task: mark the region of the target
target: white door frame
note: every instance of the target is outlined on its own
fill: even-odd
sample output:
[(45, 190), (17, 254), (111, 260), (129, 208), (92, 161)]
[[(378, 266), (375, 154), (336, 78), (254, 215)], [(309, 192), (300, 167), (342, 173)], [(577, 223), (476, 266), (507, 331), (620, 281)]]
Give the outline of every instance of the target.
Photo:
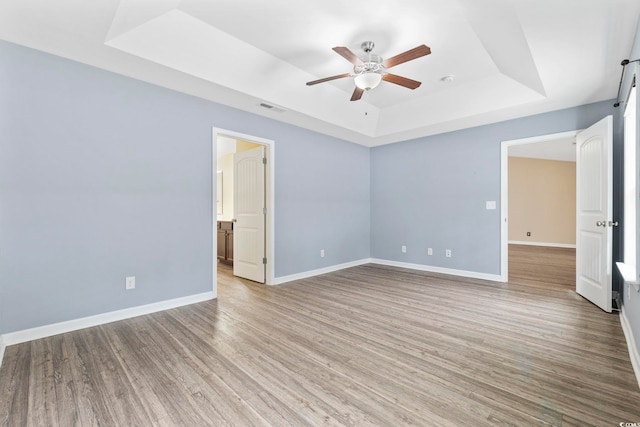
[(536, 143), (559, 139), (564, 139), (574, 137), (578, 134), (580, 130), (576, 130), (559, 133), (543, 135), (520, 139), (501, 141), (501, 214), (500, 218), (501, 222), (501, 268), (500, 279), (503, 283), (508, 281), (508, 149), (512, 146)]
[[(266, 169), (265, 201), (267, 209), (266, 215), (265, 228), (266, 257), (267, 261), (265, 275), (265, 285), (274, 285), (275, 246), (274, 241), (275, 230), (274, 211), (275, 155), (275, 141), (234, 131), (213, 127), (212, 132), (212, 233), (217, 229), (216, 191), (217, 187), (217, 137), (222, 136), (245, 141), (265, 146), (267, 162)], [(217, 297), (217, 258), (214, 255), (213, 271), (213, 288), (214, 298)], [(213, 255), (217, 254), (217, 243), (212, 234)]]

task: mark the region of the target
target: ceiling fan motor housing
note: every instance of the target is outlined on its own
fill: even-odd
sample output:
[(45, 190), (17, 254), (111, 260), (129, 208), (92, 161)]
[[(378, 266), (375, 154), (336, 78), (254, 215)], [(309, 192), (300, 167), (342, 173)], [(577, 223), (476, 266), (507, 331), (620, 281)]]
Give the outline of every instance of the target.
[(380, 73), (384, 71), (384, 68), (382, 64), (382, 57), (375, 55), (371, 54), (366, 57), (360, 59), (362, 62), (354, 66), (354, 73), (357, 74), (372, 72)]

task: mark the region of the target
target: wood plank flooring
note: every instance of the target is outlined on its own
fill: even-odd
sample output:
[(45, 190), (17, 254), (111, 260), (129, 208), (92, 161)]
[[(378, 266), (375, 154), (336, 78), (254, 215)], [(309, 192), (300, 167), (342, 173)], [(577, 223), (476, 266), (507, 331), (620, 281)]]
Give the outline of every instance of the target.
[(509, 245), (509, 281), (512, 283), (527, 284), (537, 286), (547, 287), (551, 285), (561, 285), (566, 287), (571, 290), (575, 290), (576, 268), (576, 250), (571, 248), (562, 248), (535, 246), (518, 245)]
[[(0, 373), (0, 425), (5, 426), (183, 426), (227, 425), (362, 426), (487, 426), (491, 425), (616, 426), (621, 422), (640, 422), (640, 391), (633, 372), (617, 314), (607, 314), (575, 294), (566, 265), (557, 256), (524, 248), (512, 248), (511, 281), (503, 284), (368, 264), (271, 288), (233, 277), (228, 267), (219, 267), (219, 299), (8, 347)], [(535, 256), (546, 265), (531, 268)], [(526, 273), (532, 269), (539, 274), (537, 278)]]

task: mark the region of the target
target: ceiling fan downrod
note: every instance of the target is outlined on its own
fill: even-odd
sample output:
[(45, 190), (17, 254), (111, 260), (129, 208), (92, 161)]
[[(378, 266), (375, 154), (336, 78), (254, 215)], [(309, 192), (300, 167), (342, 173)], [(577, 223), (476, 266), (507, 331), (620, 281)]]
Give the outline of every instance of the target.
[(371, 53), (376, 44), (372, 41), (364, 41), (361, 45), (362, 50), (366, 53), (366, 58), (362, 58), (362, 63), (354, 65), (354, 73), (358, 75), (366, 73), (383, 73), (382, 64), (382, 57)]

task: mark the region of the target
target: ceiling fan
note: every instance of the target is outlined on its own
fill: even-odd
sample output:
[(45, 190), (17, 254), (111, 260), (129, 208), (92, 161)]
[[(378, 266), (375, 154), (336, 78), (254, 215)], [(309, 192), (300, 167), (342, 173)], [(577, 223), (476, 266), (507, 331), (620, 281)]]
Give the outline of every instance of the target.
[(337, 79), (353, 76), (356, 87), (351, 97), (351, 101), (355, 101), (360, 100), (364, 92), (376, 87), (382, 80), (402, 86), (413, 90), (420, 86), (421, 82), (386, 72), (386, 70), (397, 65), (431, 54), (430, 48), (424, 44), (397, 55), (385, 60), (378, 55), (371, 53), (375, 45), (373, 41), (365, 41), (360, 45), (366, 55), (360, 58), (347, 47), (334, 47), (333, 50), (353, 64), (353, 72), (341, 74), (305, 83), (309, 86)]

